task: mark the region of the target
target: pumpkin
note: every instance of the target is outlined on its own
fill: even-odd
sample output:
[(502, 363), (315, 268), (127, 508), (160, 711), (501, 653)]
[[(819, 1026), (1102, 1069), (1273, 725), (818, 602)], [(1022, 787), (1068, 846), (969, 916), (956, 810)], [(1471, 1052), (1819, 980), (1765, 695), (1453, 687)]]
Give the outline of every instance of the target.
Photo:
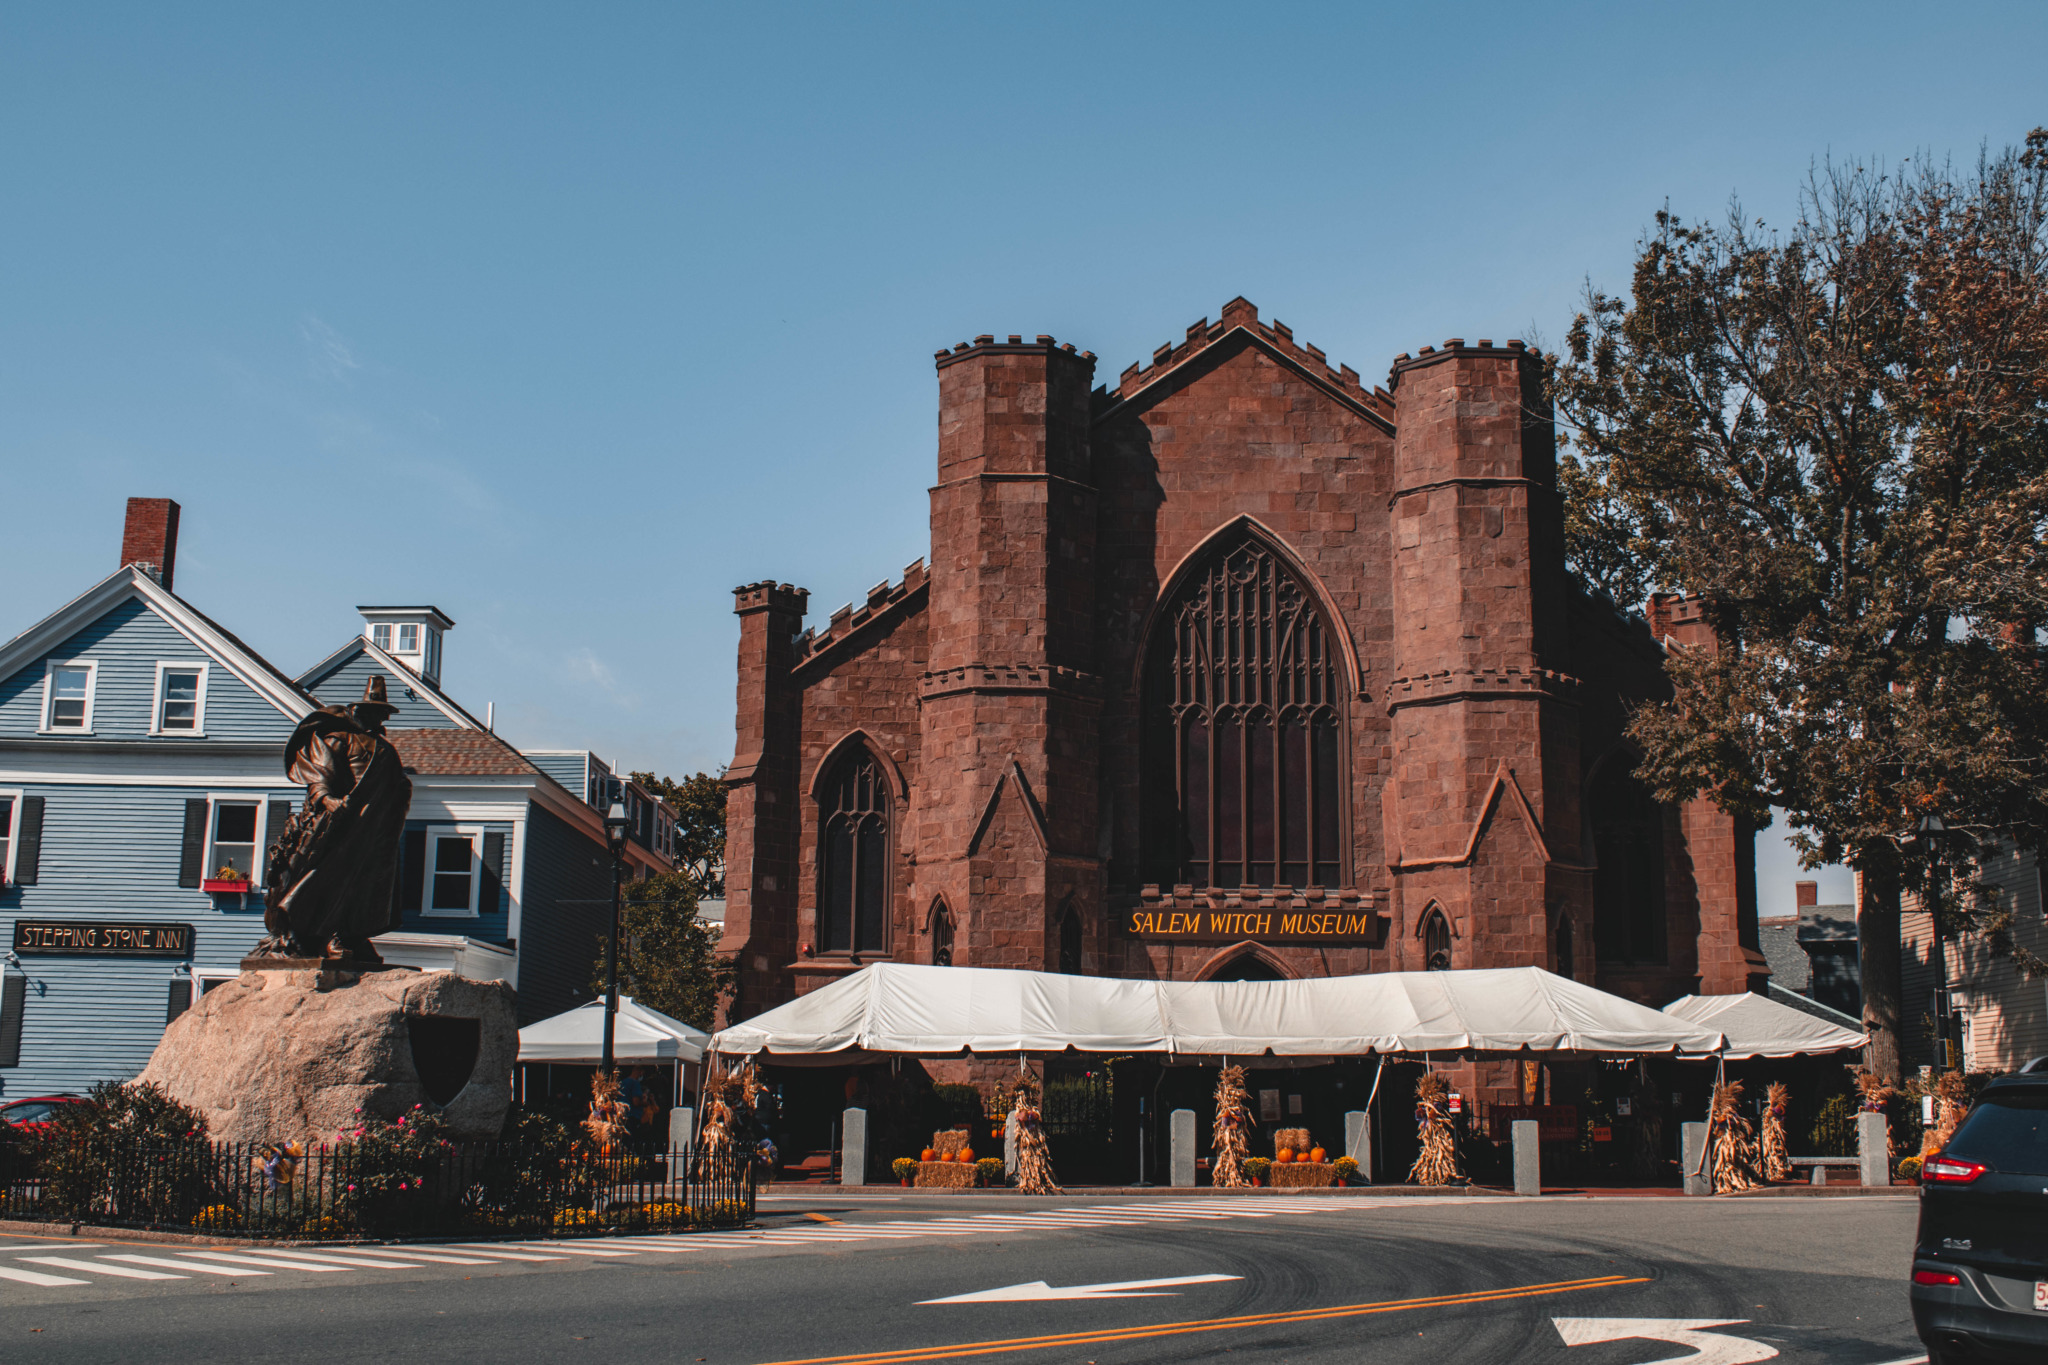
[(957, 1155), (956, 1160), (963, 1164), (973, 1164), (976, 1159), (972, 1147), (963, 1147)]
[(1276, 1151), (1275, 1162), (1281, 1164), (1291, 1163), (1294, 1159), (1294, 1154), (1291, 1148), (1281, 1147)]
[(1321, 1163), (1325, 1162), (1327, 1154), (1325, 1149), (1321, 1147), (1315, 1147), (1310, 1151), (1308, 1159), (1313, 1163)]
[(927, 1148), (922, 1150), (920, 1159), (925, 1162), (931, 1162), (938, 1158), (935, 1149)]

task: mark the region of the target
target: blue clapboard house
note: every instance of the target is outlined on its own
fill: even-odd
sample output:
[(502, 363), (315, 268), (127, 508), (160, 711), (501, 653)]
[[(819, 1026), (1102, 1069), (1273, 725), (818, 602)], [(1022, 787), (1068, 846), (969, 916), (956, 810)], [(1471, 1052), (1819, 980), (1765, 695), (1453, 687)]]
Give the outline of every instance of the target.
[(624, 800), (634, 821), (625, 857), (630, 878), (673, 869), (674, 815), (667, 807), (585, 751), (518, 751), (441, 689), (441, 653), (453, 621), (433, 606), (363, 606), (361, 631), (303, 674), (286, 675), (173, 591), (178, 507), (167, 499), (131, 499), (119, 570), (0, 648), (0, 979), (0, 1099), (81, 1091), (98, 1080), (130, 1078), (144, 1067), (166, 1024), (209, 987), (237, 976), (241, 959), (261, 940), (266, 850), (304, 796), (283, 774), (283, 746), (298, 721), (316, 706), (359, 701), (370, 675), (381, 674), (396, 712), (386, 728), (414, 783), (396, 890), (397, 929), (376, 941), (388, 962), (513, 983), (523, 1023), (590, 1000), (592, 967), (608, 923), (611, 874), (601, 818), (612, 799)]

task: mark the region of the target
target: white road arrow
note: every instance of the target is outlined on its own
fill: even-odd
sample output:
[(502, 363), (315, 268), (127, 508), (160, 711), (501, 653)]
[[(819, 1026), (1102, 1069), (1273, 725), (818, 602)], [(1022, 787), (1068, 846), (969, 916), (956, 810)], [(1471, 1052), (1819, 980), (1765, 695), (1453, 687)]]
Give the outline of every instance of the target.
[(1052, 1300), (1100, 1299), (1161, 1296), (1164, 1287), (1209, 1283), (1242, 1279), (1235, 1275), (1207, 1274), (1202, 1275), (1054, 1288), (1044, 1280), (925, 1301), (921, 1304), (987, 1303)]
[(1625, 1318), (1557, 1318), (1552, 1321), (1566, 1345), (1571, 1346), (1636, 1338), (1667, 1342), (1692, 1348), (1692, 1354), (1659, 1358), (1641, 1365), (1749, 1365), (1779, 1356), (1777, 1348), (1755, 1341), (1704, 1329), (1738, 1324), (1748, 1320), (1716, 1320)]

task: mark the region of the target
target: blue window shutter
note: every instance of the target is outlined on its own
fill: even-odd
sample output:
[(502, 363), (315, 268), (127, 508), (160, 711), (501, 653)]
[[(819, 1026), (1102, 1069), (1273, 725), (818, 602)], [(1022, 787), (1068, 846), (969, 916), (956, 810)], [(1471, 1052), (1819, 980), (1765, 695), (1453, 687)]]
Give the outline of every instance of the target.
[(44, 797), (31, 795), (22, 799), (18, 831), (19, 842), (16, 857), (16, 883), (20, 885), (37, 885), (44, 816)]
[(0, 976), (0, 1068), (19, 1067), (26, 993), (26, 977), (18, 973)]
[(423, 885), (426, 861), (426, 831), (422, 829), (408, 829), (403, 833), (396, 895), (396, 908), (401, 913), (418, 913), (422, 908)]
[(167, 1026), (188, 1010), (191, 1003), (193, 983), (190, 977), (172, 978), (169, 985), (166, 1017), (165, 1022)]
[(506, 869), (507, 835), (501, 833), (485, 833), (481, 853), (482, 877), (478, 906), (480, 914), (496, 914), (501, 904), (501, 891), (505, 883)]
[(266, 818), (266, 834), (270, 844), (273, 848), (281, 837), (293, 811), (293, 804), (288, 801), (272, 801), (268, 803)]
[(200, 886), (205, 870), (202, 866), (205, 848), (206, 826), (210, 810), (210, 802), (203, 798), (186, 799), (179, 871), (177, 885), (183, 888), (195, 889)]

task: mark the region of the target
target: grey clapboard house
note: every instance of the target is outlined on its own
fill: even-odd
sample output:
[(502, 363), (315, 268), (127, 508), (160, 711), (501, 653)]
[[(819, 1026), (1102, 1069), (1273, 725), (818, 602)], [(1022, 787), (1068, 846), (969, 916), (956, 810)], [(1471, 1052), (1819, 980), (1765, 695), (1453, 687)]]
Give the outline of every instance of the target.
[(261, 936), (265, 850), (304, 795), (282, 776), (283, 747), (297, 721), (318, 705), (356, 701), (370, 672), (382, 673), (398, 711), (387, 728), (415, 783), (396, 892), (397, 930), (377, 940), (387, 961), (514, 983), (523, 1021), (549, 1016), (589, 999), (591, 970), (609, 915), (610, 876), (601, 811), (619, 797), (636, 816), (626, 855), (630, 877), (672, 868), (673, 813), (586, 753), (519, 753), (440, 689), (441, 638), (454, 622), (434, 608), (362, 607), (363, 632), (294, 679), (171, 591), (178, 509), (166, 500), (131, 500), (120, 569), (0, 648), (0, 928), (9, 950), (0, 962), (0, 1098), (81, 1091), (98, 1080), (127, 1078), (142, 1069), (168, 1021), (211, 985), (230, 978)]

